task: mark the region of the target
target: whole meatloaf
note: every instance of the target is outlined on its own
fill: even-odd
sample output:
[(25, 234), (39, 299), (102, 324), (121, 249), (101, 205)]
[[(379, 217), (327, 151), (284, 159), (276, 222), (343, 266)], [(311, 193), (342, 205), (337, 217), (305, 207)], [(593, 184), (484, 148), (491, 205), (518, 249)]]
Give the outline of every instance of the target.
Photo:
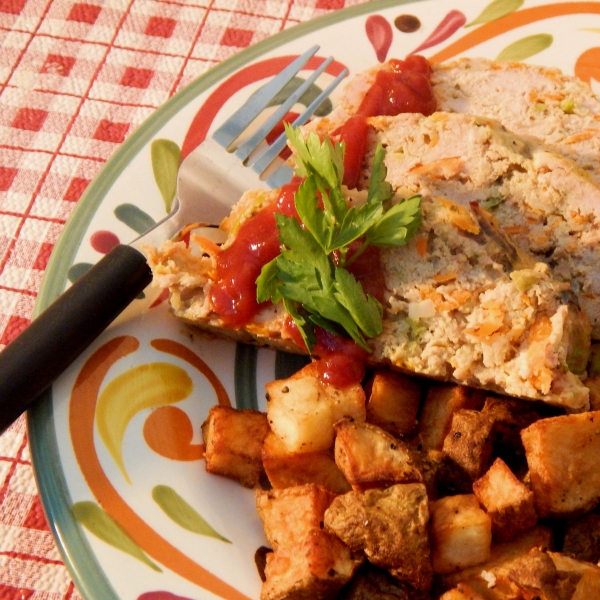
[[(493, 216), (474, 204), (473, 210), (436, 194), (428, 194), (422, 200), (422, 221), (416, 236), (405, 246), (383, 249), (381, 258), (385, 277), (383, 333), (369, 342), (372, 352), (368, 360), (375, 365), (388, 365), (403, 371), (487, 389), (527, 399), (543, 401), (575, 411), (588, 409), (588, 391), (576, 375), (586, 368), (590, 336), (589, 322), (568, 284), (554, 279), (548, 266), (516, 248), (497, 226)], [(180, 241), (166, 241), (160, 249), (148, 248), (149, 262), (153, 270), (155, 284), (169, 289), (171, 308), (177, 317), (202, 329), (239, 340), (302, 353), (285, 326), (287, 315), (281, 305), (266, 304), (247, 326), (235, 329), (225, 326), (211, 303), (210, 290), (219, 283), (214, 280), (218, 246), (193, 232)], [(225, 245), (232, 243), (239, 224), (266, 205), (276, 201), (279, 192), (252, 191), (245, 194), (223, 225), (230, 233)]]

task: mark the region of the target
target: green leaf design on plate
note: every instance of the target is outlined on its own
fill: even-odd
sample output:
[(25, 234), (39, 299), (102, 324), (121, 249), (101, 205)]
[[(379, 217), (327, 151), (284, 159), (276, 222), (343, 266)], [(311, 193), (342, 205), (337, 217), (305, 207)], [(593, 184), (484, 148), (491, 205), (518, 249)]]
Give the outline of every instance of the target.
[(90, 263), (84, 262), (80, 262), (82, 263), (77, 263), (72, 265), (68, 271), (68, 278), (71, 283), (73, 283), (82, 276), (90, 269), (94, 266)]
[(501, 18), (518, 10), (523, 4), (525, 0), (494, 0), (485, 7), (476, 19), (465, 25), (467, 27), (487, 23)]
[(115, 208), (114, 213), (117, 218), (118, 219), (138, 233), (141, 234), (148, 230), (156, 224), (155, 220), (142, 210), (135, 205), (126, 203), (120, 205)]
[(91, 501), (82, 501), (74, 504), (71, 508), (74, 518), (94, 535), (103, 541), (141, 561), (155, 571), (162, 572), (160, 568), (149, 559), (141, 549), (107, 512), (102, 509), (99, 505)]
[(538, 34), (529, 36), (516, 41), (505, 48), (501, 51), (496, 60), (499, 61), (521, 61), (534, 55), (548, 48), (553, 42), (553, 36), (549, 34)]
[(166, 139), (156, 139), (151, 144), (151, 158), (152, 168), (155, 180), (163, 198), (167, 213), (171, 211), (172, 202), (175, 196), (176, 190), (177, 175), (181, 159), (181, 152), (179, 146), (173, 141)]
[(212, 528), (198, 512), (192, 507), (171, 487), (164, 485), (156, 485), (152, 491), (152, 496), (154, 500), (167, 516), (180, 526), (185, 529), (194, 533), (211, 537), (218, 539), (227, 543), (232, 543), (222, 536)]

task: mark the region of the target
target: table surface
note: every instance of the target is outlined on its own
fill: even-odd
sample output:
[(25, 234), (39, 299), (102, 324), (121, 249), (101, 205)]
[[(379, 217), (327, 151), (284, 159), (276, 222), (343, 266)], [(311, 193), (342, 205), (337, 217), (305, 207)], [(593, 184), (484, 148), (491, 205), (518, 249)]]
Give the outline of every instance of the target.
[[(218, 63), (254, 43), (311, 18), (366, 0), (0, 0), (0, 350), (29, 324), (48, 259), (70, 215), (86, 187), (121, 143), (156, 109), (180, 89)], [(23, 416), (0, 437), (0, 600), (80, 600), (47, 525), (37, 492), (27, 441), (26, 422)]]

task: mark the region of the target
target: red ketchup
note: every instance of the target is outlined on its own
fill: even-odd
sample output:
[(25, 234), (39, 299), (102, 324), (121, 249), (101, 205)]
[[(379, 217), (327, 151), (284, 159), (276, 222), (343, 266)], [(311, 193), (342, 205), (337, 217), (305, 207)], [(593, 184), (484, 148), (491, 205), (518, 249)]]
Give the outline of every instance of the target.
[(313, 349), (313, 356), (317, 358), (316, 363), (319, 377), (324, 383), (341, 388), (360, 383), (364, 377), (366, 361), (368, 353), (353, 341), (336, 335), (317, 327), (316, 329), (317, 343)]
[(232, 244), (218, 253), (216, 261), (216, 277), (217, 285), (210, 291), (210, 298), (214, 308), (226, 325), (236, 328), (242, 327), (252, 320), (262, 306), (256, 299), (256, 280), (260, 274), (262, 267), (281, 253), (275, 216), (275, 212), (297, 217), (294, 201), (294, 195), (298, 188), (299, 182), (295, 181), (282, 187), (277, 201), (265, 207), (242, 224)]
[(420, 113), (427, 116), (436, 111), (436, 102), (430, 82), (431, 66), (423, 56), (415, 55), (403, 60), (391, 60), (387, 63), (392, 68), (378, 71), (374, 82), (365, 95), (355, 116), (349, 118), (339, 130), (340, 141), (346, 142), (346, 150), (344, 160), (344, 184), (351, 189), (356, 188), (359, 183), (360, 173), (366, 149), (366, 141), (367, 127), (366, 118), (374, 116), (393, 116), (403, 113)]

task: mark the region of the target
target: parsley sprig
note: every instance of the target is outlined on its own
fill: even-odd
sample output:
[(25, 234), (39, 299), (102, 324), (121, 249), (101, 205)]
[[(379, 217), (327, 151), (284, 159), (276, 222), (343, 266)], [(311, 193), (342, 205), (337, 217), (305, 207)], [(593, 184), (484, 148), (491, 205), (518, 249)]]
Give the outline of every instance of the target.
[[(362, 347), (370, 351), (365, 338), (373, 338), (381, 333), (383, 308), (378, 300), (364, 292), (361, 285), (347, 268), (368, 246), (401, 246), (413, 237), (420, 223), (420, 195), (387, 207), (394, 194), (391, 185), (386, 181), (385, 152), (380, 144), (376, 150), (365, 203), (359, 207), (349, 206), (342, 186), (345, 145), (327, 139), (322, 140), (312, 131), (305, 139), (299, 130), (286, 125), (286, 134), (296, 152), (296, 174), (304, 179), (293, 199), (302, 224), (294, 218), (275, 213), (282, 249), (280, 255), (263, 267), (257, 282), (257, 298), (260, 303), (269, 300), (282, 303), (294, 320), (309, 350), (313, 347), (316, 341), (314, 330), (315, 325), (337, 334), (349, 336)], [(360, 245), (349, 257), (348, 252), (351, 243), (359, 241)]]

